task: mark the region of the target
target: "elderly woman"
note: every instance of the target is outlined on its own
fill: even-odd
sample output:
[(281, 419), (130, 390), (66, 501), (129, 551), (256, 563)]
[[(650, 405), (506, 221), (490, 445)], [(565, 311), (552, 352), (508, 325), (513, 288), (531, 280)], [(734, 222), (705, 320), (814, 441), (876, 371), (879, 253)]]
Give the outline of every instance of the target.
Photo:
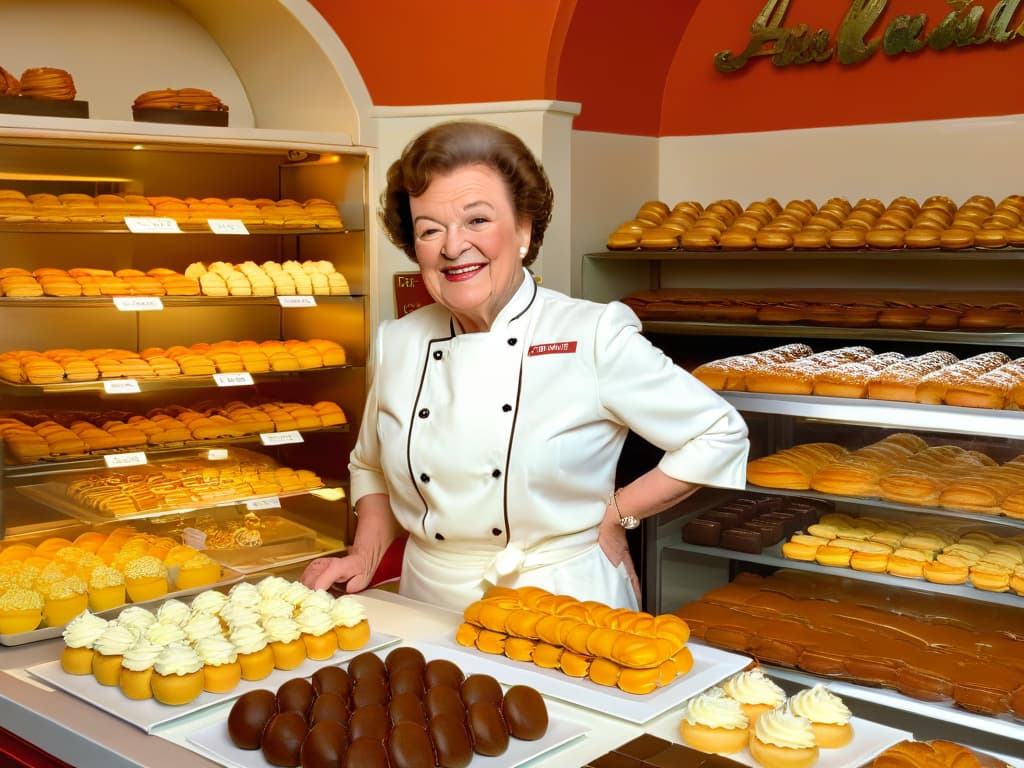
[[(389, 170), (380, 219), (390, 239), (417, 263), (434, 303), (380, 327), (375, 337), (373, 380), (357, 444), (350, 457), (351, 493), (359, 520), (347, 557), (312, 561), (302, 580), (319, 589), (344, 580), (348, 592), (364, 590), (389, 544), (403, 531), (408, 533), (400, 583), (400, 593), (460, 611), (491, 585), (535, 585), (560, 594), (636, 609), (639, 587), (625, 536), (642, 519), (677, 504), (703, 485), (743, 487), (748, 446), (746, 426), (735, 410), (647, 341), (633, 312), (621, 303), (596, 304), (539, 287), (529, 272), (550, 220), (553, 194), (543, 169), (521, 140), (501, 128), (478, 122), (453, 122), (434, 126), (412, 141)], [(616, 465), (629, 429), (665, 452), (657, 467), (616, 491)]]

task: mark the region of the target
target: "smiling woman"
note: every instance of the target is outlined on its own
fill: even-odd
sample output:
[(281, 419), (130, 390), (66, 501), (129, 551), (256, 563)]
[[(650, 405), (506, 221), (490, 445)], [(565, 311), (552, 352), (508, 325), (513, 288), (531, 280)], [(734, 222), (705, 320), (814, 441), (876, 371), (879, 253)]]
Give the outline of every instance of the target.
[[(544, 170), (517, 136), (483, 122), (454, 122), (433, 127), (412, 141), (390, 169), (380, 218), (390, 239), (417, 263), (434, 303), (381, 326), (375, 338), (373, 382), (357, 444), (350, 458), (353, 497), (360, 518), (347, 558), (315, 560), (303, 575), (306, 585), (322, 589), (343, 580), (349, 593), (364, 589), (388, 546), (402, 530), (409, 532), (399, 590), (406, 595), (461, 611), (490, 586), (537, 586), (555, 593), (636, 609), (638, 584), (626, 541), (626, 530), (706, 485), (744, 487), (747, 449), (746, 426), (731, 406), (672, 362), (641, 335), (637, 317), (620, 302), (603, 305), (574, 299), (538, 286), (529, 272), (550, 220), (553, 196)], [(614, 490), (615, 466), (630, 428), (666, 453), (658, 466), (620, 490)]]

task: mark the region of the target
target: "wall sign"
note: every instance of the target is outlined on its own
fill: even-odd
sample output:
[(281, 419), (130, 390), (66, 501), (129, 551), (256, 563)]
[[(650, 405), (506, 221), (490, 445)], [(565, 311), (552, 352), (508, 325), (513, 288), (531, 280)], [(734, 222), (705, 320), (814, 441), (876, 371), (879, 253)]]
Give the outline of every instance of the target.
[(417, 272), (398, 272), (393, 275), (396, 317), (401, 317), (423, 306), (433, 303), (434, 301), (425, 287), (421, 274)]
[(1023, 0), (999, 0), (995, 3), (970, 0), (945, 0), (953, 10), (934, 26), (929, 27), (927, 14), (900, 14), (888, 23), (880, 38), (866, 39), (888, 5), (888, 0), (851, 0), (849, 8), (833, 39), (829, 31), (822, 29), (812, 31), (807, 24), (799, 23), (791, 27), (783, 26), (791, 0), (768, 0), (751, 26), (751, 38), (744, 50), (737, 54), (730, 50), (720, 51), (714, 57), (715, 68), (722, 73), (736, 72), (754, 58), (769, 56), (776, 66), (827, 62), (834, 58), (841, 64), (848, 65), (866, 61), (881, 48), (889, 56), (918, 52), (927, 47), (933, 50), (943, 50), (953, 45), (960, 47), (988, 44), (1006, 44), (1024, 41), (1024, 20), (1013, 19)]

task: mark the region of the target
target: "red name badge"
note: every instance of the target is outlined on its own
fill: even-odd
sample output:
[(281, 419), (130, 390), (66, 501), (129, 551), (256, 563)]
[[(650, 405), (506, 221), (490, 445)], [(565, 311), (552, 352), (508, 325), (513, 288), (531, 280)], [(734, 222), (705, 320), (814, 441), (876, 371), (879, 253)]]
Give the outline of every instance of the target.
[(577, 348), (577, 341), (567, 341), (565, 342), (558, 342), (531, 346), (528, 350), (528, 356), (533, 356), (551, 354), (560, 354), (575, 353)]

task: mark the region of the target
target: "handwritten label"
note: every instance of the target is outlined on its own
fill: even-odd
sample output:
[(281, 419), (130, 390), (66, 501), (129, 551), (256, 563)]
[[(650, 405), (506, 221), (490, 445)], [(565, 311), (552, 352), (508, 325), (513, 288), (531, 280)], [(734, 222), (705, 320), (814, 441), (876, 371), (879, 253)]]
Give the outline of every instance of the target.
[(147, 217), (125, 216), (124, 219), (125, 224), (131, 232), (148, 234), (153, 233), (159, 234), (174, 233), (182, 232), (174, 218), (166, 217)]
[(206, 545), (207, 536), (204, 532), (194, 528), (186, 527), (182, 532), (182, 543), (195, 549), (200, 550), (205, 549)]
[(152, 296), (122, 296), (113, 298), (114, 306), (121, 311), (149, 311), (162, 310), (164, 306), (160, 297)]
[(207, 223), (211, 231), (216, 234), (225, 235), (247, 235), (250, 233), (242, 220), (236, 219), (208, 219)]
[(252, 376), (249, 372), (233, 372), (229, 373), (217, 373), (213, 375), (215, 383), (220, 387), (243, 386), (252, 386), (254, 383)]
[(211, 461), (219, 461), (226, 460), (229, 455), (227, 448), (214, 448), (208, 450), (207, 459)]
[(277, 297), (281, 307), (286, 308), (314, 307), (317, 306), (314, 296), (310, 295), (280, 295)]
[(136, 394), (141, 392), (138, 381), (134, 379), (115, 379), (103, 381), (104, 391), (108, 394)]
[(256, 511), (270, 509), (277, 509), (281, 507), (280, 499), (277, 497), (266, 497), (268, 498), (254, 499), (246, 502), (246, 508), (250, 511)]
[(132, 452), (128, 453), (109, 454), (104, 455), (104, 460), (107, 466), (111, 468), (143, 465), (147, 464), (147, 455), (143, 452)]
[(263, 445), (271, 446), (298, 443), (304, 442), (302, 434), (294, 429), (289, 431), (285, 431), (270, 433), (260, 433), (260, 438)]

